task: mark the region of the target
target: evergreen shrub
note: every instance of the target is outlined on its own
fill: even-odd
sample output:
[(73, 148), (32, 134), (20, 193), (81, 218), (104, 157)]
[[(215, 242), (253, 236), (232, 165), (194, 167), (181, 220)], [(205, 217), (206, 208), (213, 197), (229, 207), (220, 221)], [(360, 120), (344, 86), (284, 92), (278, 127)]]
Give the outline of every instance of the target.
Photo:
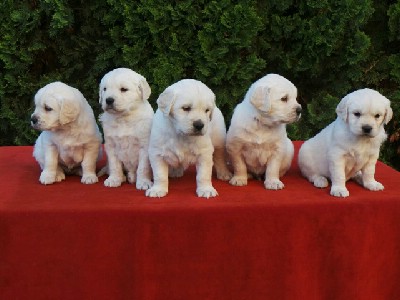
[(400, 104), (400, 4), (390, 1), (354, 0), (310, 0), (306, 1), (282, 0), (197, 1), (189, 0), (172, 1), (76, 0), (4, 0), (0, 5), (0, 118), (0, 145), (32, 145), (38, 133), (31, 129), (29, 121), (33, 108), (33, 96), (38, 89), (51, 81), (60, 80), (81, 90), (98, 116), (100, 112), (98, 101), (98, 84), (104, 74), (117, 66), (131, 68), (146, 77), (152, 89), (150, 101), (154, 107), (158, 95), (169, 85), (183, 78), (195, 78), (207, 84), (217, 95), (217, 103), (223, 112), (228, 126), (234, 106), (242, 100), (250, 84), (267, 73), (278, 73), (288, 78), (299, 88), (298, 100), (305, 109), (301, 121), (287, 128), (292, 140), (306, 139), (318, 132), (335, 118), (335, 107), (343, 96), (356, 89), (366, 87), (377, 89), (392, 101), (394, 118), (387, 128), (389, 137), (382, 150), (381, 159), (399, 170), (400, 132), (399, 118)]

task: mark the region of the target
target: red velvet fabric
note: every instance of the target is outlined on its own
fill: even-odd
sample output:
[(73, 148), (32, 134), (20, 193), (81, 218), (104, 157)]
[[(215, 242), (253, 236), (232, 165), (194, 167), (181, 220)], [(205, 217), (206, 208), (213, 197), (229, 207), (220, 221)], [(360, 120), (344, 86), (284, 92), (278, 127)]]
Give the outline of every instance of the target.
[(351, 181), (347, 185), (351, 196), (343, 200), (329, 196), (329, 189), (317, 189), (301, 177), (295, 160), (290, 171), (283, 179), (286, 189), (279, 191), (266, 191), (261, 181), (250, 181), (247, 187), (235, 187), (216, 179), (212, 180), (220, 196), (212, 199), (197, 198), (195, 194), (195, 170), (191, 168), (181, 179), (171, 179), (168, 197), (158, 199), (145, 198), (143, 191), (138, 191), (131, 185), (126, 184), (118, 188), (107, 188), (103, 186), (104, 177), (95, 185), (82, 185), (77, 177), (67, 177), (66, 181), (48, 186), (41, 185), (38, 180), (40, 171), (32, 156), (32, 147), (0, 147), (0, 299), (252, 299), (400, 299), (400, 173), (381, 163), (377, 165), (376, 178), (386, 186), (383, 192), (369, 192)]

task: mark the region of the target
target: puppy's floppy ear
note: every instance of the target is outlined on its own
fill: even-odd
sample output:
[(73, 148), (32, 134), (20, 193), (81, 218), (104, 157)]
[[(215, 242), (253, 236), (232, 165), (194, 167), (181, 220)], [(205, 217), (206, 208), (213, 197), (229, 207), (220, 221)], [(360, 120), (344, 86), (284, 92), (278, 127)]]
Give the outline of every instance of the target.
[[(59, 117), (60, 124), (63, 125), (67, 124), (73, 121), (78, 117), (80, 109), (79, 101), (76, 99), (68, 97), (67, 98), (60, 96), (59, 95), (58, 99), (60, 102), (60, 108), (61, 106)], [(76, 95), (76, 97), (78, 96), (80, 95)], [(84, 96), (79, 96), (82, 97)]]
[(101, 104), (103, 100), (103, 92), (106, 86), (106, 79), (109, 75), (109, 73), (105, 74), (107, 75), (104, 75), (100, 82), (99, 87), (99, 103)]
[(271, 109), (271, 101), (269, 96), (270, 92), (270, 88), (266, 86), (258, 86), (254, 88), (253, 92), (250, 96), (250, 102), (254, 107), (263, 112), (269, 112)]
[(211, 109), (210, 115), (209, 119), (210, 117), (210, 121), (212, 120), (214, 111), (216, 107), (216, 97), (214, 93), (213, 94), (213, 105)]
[(142, 100), (146, 100), (150, 97), (151, 93), (151, 89), (146, 79), (142, 76), (139, 84), (139, 88), (141, 92), (142, 96)]
[(164, 92), (160, 94), (157, 100), (158, 107), (164, 115), (168, 116), (175, 101), (176, 95), (174, 91), (170, 89), (167, 88)]
[(349, 97), (348, 95), (343, 98), (342, 99), (339, 103), (336, 109), (336, 112), (339, 117), (344, 121), (347, 122), (348, 116), (348, 105)]
[(385, 125), (388, 124), (391, 119), (392, 119), (393, 115), (393, 111), (391, 107), (390, 106), (390, 101), (386, 98), (384, 99), (387, 99), (386, 111), (385, 114), (384, 123)]

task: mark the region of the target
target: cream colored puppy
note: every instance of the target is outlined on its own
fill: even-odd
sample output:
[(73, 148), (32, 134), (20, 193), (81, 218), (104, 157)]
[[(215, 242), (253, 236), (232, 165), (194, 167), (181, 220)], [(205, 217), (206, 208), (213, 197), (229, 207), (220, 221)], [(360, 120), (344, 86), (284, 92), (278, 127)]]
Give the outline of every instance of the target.
[(186, 168), (192, 164), (196, 164), (197, 175), (197, 196), (207, 198), (216, 196), (217, 192), (211, 184), (213, 161), (213, 153), (215, 148), (214, 159), (218, 178), (229, 180), (231, 175), (225, 164), (224, 151), (225, 138), (226, 132), (224, 120), (221, 112), (215, 105), (215, 95), (206, 85), (199, 81), (191, 79), (184, 79), (168, 87), (157, 99), (158, 107), (154, 117), (149, 146), (149, 153), (151, 165), (153, 171), (154, 183), (153, 187), (146, 191), (146, 195), (150, 197), (164, 197), (168, 192), (168, 176), (181, 176)]
[(35, 96), (35, 110), (31, 117), (31, 124), (33, 128), (43, 131), (39, 136), (35, 144), (33, 155), (38, 162), (42, 170), (39, 180), (43, 184), (51, 184), (55, 182), (59, 182), (65, 179), (65, 172), (70, 173), (78, 173), (82, 175), (81, 182), (85, 184), (97, 183), (98, 179), (96, 175), (96, 162), (99, 154), (102, 138), (96, 123), (92, 109), (80, 91), (61, 82), (54, 82), (45, 86), (38, 91)]
[(349, 94), (342, 99), (336, 109), (337, 119), (315, 136), (303, 144), (300, 149), (298, 163), (303, 175), (318, 188), (328, 187), (328, 178), (332, 183), (330, 194), (337, 197), (346, 197), (350, 195), (345, 185), (348, 179), (353, 178), (367, 189), (375, 191), (384, 189), (383, 185), (375, 180), (374, 176), (376, 163), (379, 155), (380, 146), (386, 138), (384, 127), (392, 118), (392, 111), (389, 100), (376, 91), (369, 89), (361, 89)]
[(105, 145), (108, 160), (107, 164), (109, 177), (104, 181), (104, 185), (108, 187), (119, 187), (126, 180), (125, 172), (129, 183), (136, 183), (136, 188), (143, 190), (147, 189), (152, 185), (151, 178), (151, 172), (148, 154), (148, 145), (152, 121), (154, 112), (148, 101), (151, 91), (150, 87), (145, 78), (139, 74), (130, 69), (124, 68), (117, 68), (104, 75), (100, 83), (99, 94), (99, 99), (104, 113), (100, 116), (100, 120), (103, 126)]
[(227, 135), (227, 149), (234, 171), (234, 175), (230, 182), (233, 186), (247, 186), (248, 174), (259, 176), (265, 174), (264, 185), (266, 189), (278, 190), (284, 188), (284, 184), (280, 181), (280, 177), (284, 175), (290, 167), (294, 152), (294, 147), (286, 132), (286, 124), (291, 123), (299, 119), (301, 114), (301, 105), (296, 101), (297, 89), (288, 79), (276, 74), (268, 74), (252, 84), (247, 92), (243, 101), (235, 108)]

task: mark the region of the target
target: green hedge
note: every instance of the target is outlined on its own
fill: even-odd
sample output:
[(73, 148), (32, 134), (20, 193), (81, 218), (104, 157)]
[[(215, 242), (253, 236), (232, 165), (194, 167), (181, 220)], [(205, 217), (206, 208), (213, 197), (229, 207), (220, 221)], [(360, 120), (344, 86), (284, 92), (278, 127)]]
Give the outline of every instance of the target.
[(366, 87), (377, 89), (391, 100), (395, 115), (387, 129), (389, 137), (382, 150), (381, 159), (399, 169), (400, 129), (399, 121), (400, 101), (400, 4), (391, 1), (349, 0), (338, 1), (326, 0), (295, 1), (291, 0), (247, 1), (194, 1), (190, 0), (172, 1), (117, 1), (40, 0), (18, 1), (4, 0), (0, 5), (1, 25), (0, 54), (0, 145), (18, 145), (33, 144), (37, 134), (28, 123), (33, 107), (32, 97), (40, 87), (52, 81), (60, 80), (81, 90), (98, 115), (98, 83), (106, 72), (116, 67), (129, 67), (145, 76), (152, 87), (151, 102), (154, 106), (158, 94), (169, 85), (183, 78), (196, 78), (207, 84), (217, 94), (217, 103), (224, 113), (228, 124), (234, 107), (243, 97), (250, 84), (267, 73), (278, 73), (288, 78), (298, 87), (300, 103), (306, 108), (301, 121), (288, 127), (291, 139), (305, 139), (316, 133), (335, 118), (335, 107), (343, 96), (357, 88)]

